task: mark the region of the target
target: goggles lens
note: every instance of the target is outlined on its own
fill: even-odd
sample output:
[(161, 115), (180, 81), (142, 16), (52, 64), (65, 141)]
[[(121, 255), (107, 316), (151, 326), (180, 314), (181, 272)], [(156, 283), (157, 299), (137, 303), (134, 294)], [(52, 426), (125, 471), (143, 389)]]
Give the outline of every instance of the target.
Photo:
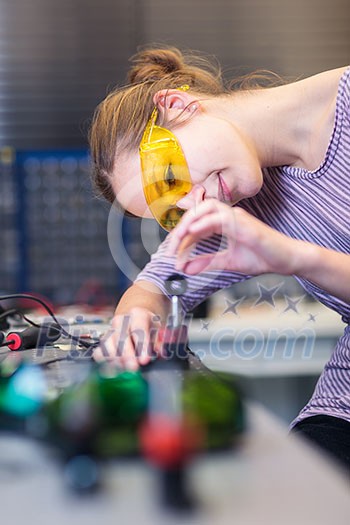
[(192, 184), (189, 171), (185, 157), (178, 140), (172, 132), (155, 124), (158, 114), (157, 108), (155, 108), (145, 129), (140, 145), (139, 151), (140, 155), (143, 187), (145, 197), (152, 214), (157, 221), (165, 230), (169, 231), (174, 228), (185, 211), (177, 207), (176, 203), (191, 190)]

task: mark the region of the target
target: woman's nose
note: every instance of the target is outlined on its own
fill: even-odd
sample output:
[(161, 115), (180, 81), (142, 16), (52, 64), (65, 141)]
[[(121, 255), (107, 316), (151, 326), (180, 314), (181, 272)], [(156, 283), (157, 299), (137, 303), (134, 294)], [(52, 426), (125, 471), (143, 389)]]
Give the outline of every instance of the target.
[(202, 185), (198, 184), (194, 185), (190, 192), (178, 201), (177, 201), (176, 205), (180, 208), (186, 210), (201, 202), (206, 199), (205, 198), (206, 191), (205, 189)]

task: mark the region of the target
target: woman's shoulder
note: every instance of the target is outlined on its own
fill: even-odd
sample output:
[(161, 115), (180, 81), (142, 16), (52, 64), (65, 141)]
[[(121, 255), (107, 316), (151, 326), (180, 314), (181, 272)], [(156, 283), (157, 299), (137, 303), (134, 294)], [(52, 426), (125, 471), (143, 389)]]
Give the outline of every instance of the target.
[(313, 75), (299, 81), (298, 82), (302, 83), (306, 86), (320, 98), (323, 96), (327, 99), (332, 95), (336, 96), (341, 86), (345, 84), (350, 85), (350, 66), (344, 66), (338, 68), (324, 71)]
[(323, 96), (328, 98), (329, 96), (338, 92), (340, 84), (343, 82), (349, 83), (350, 73), (350, 66), (345, 66), (320, 72), (297, 81), (295, 84), (302, 84), (304, 87), (309, 89), (313, 92), (317, 92), (318, 98)]
[[(331, 134), (334, 135), (337, 125), (339, 128), (340, 122), (346, 123), (350, 124), (350, 65), (326, 71), (317, 74), (305, 80), (304, 93), (308, 93), (304, 100), (309, 101), (309, 107), (316, 107), (316, 117), (318, 114), (319, 122), (323, 122), (323, 127), (319, 126), (315, 127), (315, 135), (317, 148), (321, 143), (321, 150), (325, 148), (325, 144), (329, 146)], [(321, 136), (322, 128), (325, 132)], [(322, 137), (323, 135), (323, 146), (322, 143)]]
[(307, 105), (308, 110), (313, 107), (317, 109), (328, 108), (332, 106), (335, 111), (336, 100), (341, 93), (350, 95), (350, 66), (344, 66), (338, 68), (315, 73), (311, 75), (301, 78), (290, 83), (277, 88), (281, 90), (280, 96), (284, 93), (285, 99), (301, 100), (301, 103)]
[(338, 116), (342, 115), (346, 122), (350, 123), (350, 66), (328, 71), (321, 75), (322, 86), (319, 87), (322, 90), (332, 89), (333, 91), (336, 104), (336, 109)]
[(341, 67), (333, 69), (325, 70), (321, 72), (316, 73), (312, 75), (308, 76), (306, 80), (308, 80), (316, 82), (322, 82), (331, 81), (338, 82), (341, 78), (346, 72), (350, 71), (350, 65), (346, 65)]
[(333, 77), (336, 79), (340, 79), (343, 74), (347, 71), (350, 70), (350, 65), (345, 65), (343, 66), (338, 68), (327, 70), (324, 71), (313, 76), (326, 76), (330, 78)]

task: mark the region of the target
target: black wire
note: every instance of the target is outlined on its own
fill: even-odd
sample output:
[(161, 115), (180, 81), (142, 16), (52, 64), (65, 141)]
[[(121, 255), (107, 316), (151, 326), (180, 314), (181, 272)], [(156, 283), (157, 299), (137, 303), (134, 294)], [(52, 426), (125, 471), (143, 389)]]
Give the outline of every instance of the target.
[(39, 362), (36, 363), (36, 366), (40, 366), (42, 367), (49, 366), (58, 362), (63, 362), (61, 361), (70, 362), (75, 362), (73, 363), (81, 362), (85, 362), (83, 361), (87, 359), (84, 355), (81, 356), (73, 357), (70, 355), (59, 357), (53, 358), (47, 361)]
[(20, 310), (16, 309), (12, 309), (5, 312), (1, 315), (0, 316), (0, 320), (2, 316), (3, 317), (8, 316), (15, 314), (32, 326), (39, 328), (41, 328), (41, 325), (37, 323), (36, 323), (30, 319), (24, 314)]
[(11, 316), (14, 314), (15, 314), (26, 321), (29, 324), (35, 327), (40, 328), (41, 326), (42, 325), (38, 324), (31, 320), (23, 314), (20, 310), (16, 309), (13, 308), (4, 312), (0, 315), (0, 320), (2, 317), (6, 317)]
[(5, 311), (0, 314), (0, 319), (5, 318), (12, 315), (12, 314), (17, 313), (19, 312), (15, 309), (10, 309)]
[(42, 325), (38, 324), (31, 320), (22, 313), (18, 312), (25, 321), (31, 325), (35, 327), (40, 328), (41, 326)]
[[(85, 342), (82, 338), (71, 335), (60, 323), (51, 309), (43, 300), (34, 296), (30, 294), (23, 294), (17, 293), (19, 294), (13, 294), (0, 296), (0, 301), (11, 299), (28, 299), (38, 303), (45, 308), (45, 309), (60, 328), (62, 333), (71, 340), (76, 342), (87, 349), (89, 349), (95, 345), (99, 344), (99, 340), (95, 340), (91, 343)], [(40, 327), (40, 325), (35, 325), (33, 322), (27, 321), (36, 326)], [(23, 314), (21, 315), (27, 320)]]
[(16, 341), (8, 341), (4, 342), (0, 344), (0, 349), (1, 347), (5, 347), (8, 346), (10, 344), (14, 343)]

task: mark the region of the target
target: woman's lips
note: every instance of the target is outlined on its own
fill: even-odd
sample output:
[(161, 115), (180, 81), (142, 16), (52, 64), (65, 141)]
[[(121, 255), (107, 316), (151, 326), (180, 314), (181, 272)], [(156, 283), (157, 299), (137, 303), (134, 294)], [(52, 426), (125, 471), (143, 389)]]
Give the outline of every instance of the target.
[(222, 199), (223, 201), (228, 203), (231, 204), (233, 203), (232, 195), (228, 187), (222, 177), (222, 176), (219, 175), (219, 179), (220, 183), (219, 188), (220, 186), (219, 196), (223, 198)]

